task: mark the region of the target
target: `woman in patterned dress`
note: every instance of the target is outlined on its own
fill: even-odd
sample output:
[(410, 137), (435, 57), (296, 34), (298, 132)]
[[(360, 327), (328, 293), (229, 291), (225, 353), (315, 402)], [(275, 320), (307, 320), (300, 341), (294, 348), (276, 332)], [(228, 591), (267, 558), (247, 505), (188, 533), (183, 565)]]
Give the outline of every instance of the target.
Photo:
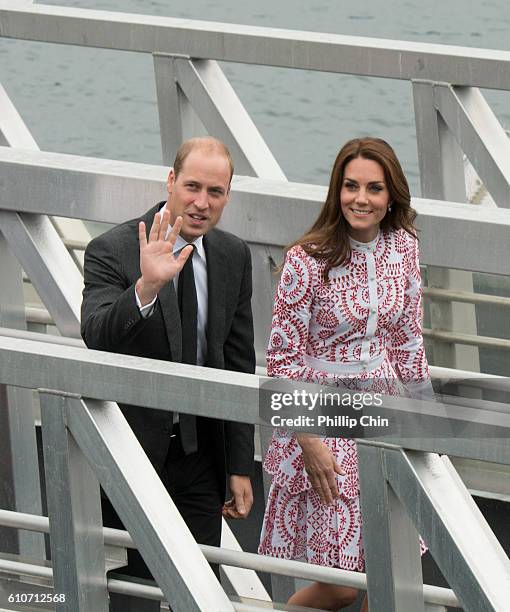
[[(394, 150), (384, 141), (373, 137), (350, 140), (340, 150), (333, 168), (326, 202), (312, 228), (288, 249), (276, 296), (267, 359), (269, 376), (337, 386), (348, 380), (357, 388), (386, 393), (402, 393), (402, 385), (412, 396), (431, 389), (421, 330), (421, 299), (418, 245), (408, 184)], [(266, 510), (259, 549), (261, 554), (362, 572), (365, 568), (362, 541), (356, 444), (352, 439), (324, 438), (278, 430), (274, 434), (263, 466), (273, 477)], [(357, 598), (356, 589), (318, 583), (295, 592), (288, 603), (333, 610), (348, 606)], [(362, 610), (368, 611), (366, 597)]]

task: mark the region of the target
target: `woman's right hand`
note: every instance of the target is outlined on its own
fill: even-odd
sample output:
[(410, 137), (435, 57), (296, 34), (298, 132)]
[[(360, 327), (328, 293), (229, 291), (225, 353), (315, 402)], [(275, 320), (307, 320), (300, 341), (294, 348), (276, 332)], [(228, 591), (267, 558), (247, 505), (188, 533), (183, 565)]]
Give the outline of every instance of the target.
[(345, 475), (345, 472), (335, 460), (334, 456), (330, 450), (319, 437), (311, 436), (308, 434), (297, 434), (296, 438), (302, 450), (305, 468), (312, 486), (319, 496), (323, 504), (332, 504), (339, 496), (339, 491), (336, 479), (336, 474)]

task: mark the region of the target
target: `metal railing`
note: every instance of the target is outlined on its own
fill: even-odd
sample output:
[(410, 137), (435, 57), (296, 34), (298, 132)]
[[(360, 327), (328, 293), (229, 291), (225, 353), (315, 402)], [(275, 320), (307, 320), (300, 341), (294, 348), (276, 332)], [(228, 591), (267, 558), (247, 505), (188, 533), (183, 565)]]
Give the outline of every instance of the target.
[[(201, 551), (209, 562), (232, 566), (309, 580), (316, 580), (366, 590), (366, 575), (362, 573), (310, 565), (299, 562), (272, 558), (259, 555), (203, 545), (198, 545)], [(49, 518), (8, 511), (0, 509), (0, 524), (14, 528), (32, 530), (43, 533), (50, 533)], [(161, 589), (109, 578), (107, 582), (109, 592), (120, 592), (145, 597), (163, 600), (164, 595)], [(425, 604), (456, 607), (460, 605), (453, 591), (446, 588), (428, 585), (423, 585), (423, 596)], [(21, 562), (0, 560), (0, 570), (31, 575), (53, 578), (52, 568), (41, 568), (41, 566), (24, 564), (20, 569)], [(104, 544), (122, 548), (137, 548), (128, 532), (110, 528), (103, 528)]]
[[(117, 355), (84, 349), (62, 339), (32, 334), (0, 330), (0, 383), (39, 389), (45, 462), (49, 485), (48, 504), (56, 592), (65, 592), (69, 598), (69, 610), (103, 610), (106, 590), (98, 482), (105, 489), (164, 593), (176, 609), (231, 610), (205, 561), (200, 561), (199, 550), (117, 406), (111, 400), (169, 410), (178, 404), (180, 412), (193, 412), (211, 417), (259, 424), (259, 380), (257, 376)], [(406, 450), (394, 445), (362, 441), (359, 448), (368, 588), (376, 609), (420, 609), (423, 605), (423, 585), (415, 564), (419, 561), (418, 535), (402, 508), (407, 509), (465, 610), (505, 610), (510, 563), (447, 459), (430, 454), (429, 450), (482, 460), (510, 464), (510, 444), (507, 437), (510, 426), (510, 407), (491, 403), (480, 408), (476, 419), (479, 423), (501, 427), (501, 435), (488, 440), (447, 438), (438, 440), (406, 439)], [(284, 566), (277, 560), (257, 559), (256, 555), (215, 552), (207, 549), (209, 559), (260, 569), (282, 571)], [(333, 578), (335, 583), (363, 586), (363, 577), (329, 569), (289, 564), (302, 577), (325, 580)], [(426, 410), (449, 422), (439, 406), (431, 403)], [(405, 400), (396, 397), (393, 408), (397, 411), (410, 409)], [(461, 408), (456, 418), (471, 420), (472, 408)], [(452, 605), (452, 596), (435, 590), (435, 600), (443, 594), (442, 604)], [(85, 528), (90, 535), (86, 540), (79, 536)], [(503, 379), (495, 379), (498, 384), (509, 387)], [(381, 536), (387, 537), (386, 546), (381, 546)], [(207, 396), (206, 405), (196, 400)], [(40, 518), (32, 524), (41, 528)]]
[[(238, 62), (408, 80), (413, 88), (422, 192), (427, 197), (465, 202), (465, 183), (461, 147), (495, 201), (502, 208), (509, 207), (508, 184), (510, 175), (508, 138), (477, 87), (509, 89), (509, 52), (284, 30), (63, 7), (3, 2), (0, 6), (1, 35), (6, 37), (153, 53), (164, 163), (170, 163), (177, 147), (183, 138), (206, 131), (224, 139), (233, 152), (239, 172), (267, 179), (286, 180), (283, 173), (215, 60)], [(430, 336), (439, 341), (435, 362), (440, 365), (478, 370), (477, 346), (492, 346), (488, 339), (477, 342), (474, 307), (430, 293), (435, 304), (430, 313), (433, 326)], [(470, 269), (452, 247), (452, 241), (428, 232), (427, 237), (440, 262), (428, 261), (429, 265), (465, 270)], [(471, 276), (460, 272), (436, 271), (432, 268), (429, 276), (435, 289), (472, 292)], [(30, 138), (21, 127), (7, 130), (6, 140), (16, 146)], [(255, 258), (261, 260), (271, 254), (271, 249), (253, 244), (252, 249)], [(257, 328), (267, 330), (268, 317), (267, 313), (257, 318)], [(493, 245), (487, 243), (486, 258), (498, 259)], [(268, 291), (261, 272), (256, 271), (256, 284)], [(461, 344), (473, 345), (471, 349), (457, 350)], [(301, 223), (293, 239), (305, 226)], [(503, 244), (497, 240), (495, 246), (503, 249)], [(497, 347), (508, 348), (504, 341)]]

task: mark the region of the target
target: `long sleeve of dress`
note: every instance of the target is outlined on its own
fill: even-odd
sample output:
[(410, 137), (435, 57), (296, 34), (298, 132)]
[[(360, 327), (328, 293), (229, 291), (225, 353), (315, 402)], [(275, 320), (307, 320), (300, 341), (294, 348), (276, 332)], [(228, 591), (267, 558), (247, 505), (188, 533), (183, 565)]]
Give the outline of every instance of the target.
[(268, 375), (274, 377), (284, 377), (292, 379), (308, 380), (310, 371), (303, 359), (306, 349), (315, 281), (317, 270), (313, 259), (307, 255), (301, 247), (297, 246), (288, 251), (275, 298), (270, 339), (267, 354), (267, 367)]

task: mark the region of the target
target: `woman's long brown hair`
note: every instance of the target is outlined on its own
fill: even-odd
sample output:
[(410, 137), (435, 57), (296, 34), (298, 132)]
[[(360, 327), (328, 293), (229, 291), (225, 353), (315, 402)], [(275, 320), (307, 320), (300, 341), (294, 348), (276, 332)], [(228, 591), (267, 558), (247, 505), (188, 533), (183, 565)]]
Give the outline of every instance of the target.
[(349, 140), (338, 153), (333, 167), (326, 201), (317, 219), (312, 226), (304, 235), (287, 247), (287, 250), (297, 245), (302, 246), (306, 253), (316, 258), (325, 259), (327, 263), (324, 272), (324, 280), (327, 281), (329, 270), (348, 261), (351, 254), (351, 249), (348, 234), (348, 224), (343, 215), (340, 204), (340, 195), (345, 167), (351, 161), (359, 157), (377, 162), (383, 169), (386, 183), (390, 196), (391, 209), (387, 212), (380, 225), (381, 231), (403, 229), (415, 238), (417, 237), (414, 223), (417, 213), (411, 208), (409, 187), (401, 166), (391, 146), (382, 139), (370, 137)]

